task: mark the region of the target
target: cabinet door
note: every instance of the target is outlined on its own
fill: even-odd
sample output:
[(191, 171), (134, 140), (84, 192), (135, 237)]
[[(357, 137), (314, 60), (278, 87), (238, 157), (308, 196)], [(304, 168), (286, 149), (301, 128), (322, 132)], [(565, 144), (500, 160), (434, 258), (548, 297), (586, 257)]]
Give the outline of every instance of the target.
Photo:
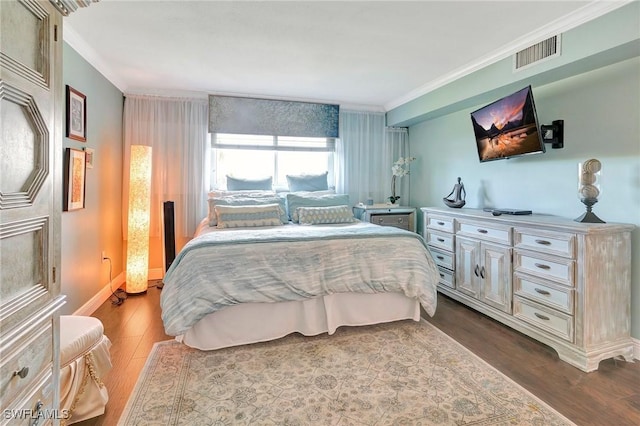
[(482, 302), (508, 313), (512, 312), (511, 248), (499, 245), (482, 243), (481, 246), (480, 293), (479, 298)]
[(456, 268), (456, 289), (459, 291), (475, 298), (479, 298), (479, 292), (478, 283), (480, 271), (479, 257), (480, 249), (480, 242), (475, 240), (459, 237), (456, 241), (456, 254), (455, 258)]
[(61, 17), (49, 2), (2, 1), (2, 12), (0, 20), (0, 130), (0, 270), (0, 315), (3, 331), (23, 322), (36, 311), (52, 301), (60, 289), (55, 276), (59, 267), (59, 242), (61, 202), (60, 198), (62, 165), (61, 135), (61, 110), (56, 103), (61, 94), (60, 56), (61, 52)]

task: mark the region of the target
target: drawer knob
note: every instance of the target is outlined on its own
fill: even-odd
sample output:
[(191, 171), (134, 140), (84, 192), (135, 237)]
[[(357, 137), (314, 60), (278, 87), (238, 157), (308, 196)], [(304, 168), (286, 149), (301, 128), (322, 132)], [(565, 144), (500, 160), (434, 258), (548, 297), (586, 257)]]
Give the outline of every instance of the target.
[(544, 270), (548, 270), (552, 268), (550, 266), (545, 264), (535, 263), (535, 266), (539, 268)]
[(378, 221), (379, 223), (383, 223), (384, 219), (383, 218), (379, 218)]
[(440, 255), (435, 256), (438, 258), (436, 259), (443, 260), (444, 260), (444, 257)]
[(547, 321), (551, 319), (550, 318), (544, 315), (540, 314), (536, 312), (533, 314), (540, 319)]
[(440, 275), (439, 273), (440, 277), (444, 279), (445, 278), (444, 274), (440, 273)]
[(403, 218), (398, 218), (398, 223), (403, 223)]
[(13, 375), (14, 377), (17, 376), (21, 378), (25, 378), (28, 374), (29, 373), (29, 369), (28, 367), (24, 367), (19, 370), (15, 371), (14, 371)]
[(537, 239), (537, 240), (534, 241), (538, 244), (545, 245), (547, 246), (552, 244), (551, 243), (550, 241)]
[(538, 293), (546, 296), (550, 295), (550, 292), (542, 289), (537, 288), (533, 289)]
[(440, 221), (439, 221), (436, 223), (440, 226), (444, 226), (445, 224), (444, 222)]
[(477, 229), (477, 232), (484, 234), (487, 234), (488, 232), (487, 230), (483, 229)]
[(437, 241), (441, 242), (445, 242), (445, 239), (441, 238), (437, 238)]

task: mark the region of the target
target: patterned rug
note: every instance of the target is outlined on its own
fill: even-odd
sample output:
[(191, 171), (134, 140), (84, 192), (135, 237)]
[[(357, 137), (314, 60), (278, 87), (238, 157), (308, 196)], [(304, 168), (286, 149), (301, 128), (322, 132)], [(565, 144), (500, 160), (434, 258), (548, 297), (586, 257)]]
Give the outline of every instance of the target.
[(470, 425), (573, 425), (567, 419), (426, 321), (416, 322), (408, 320), (375, 326), (341, 328), (333, 335), (306, 337), (294, 334), (275, 341), (213, 351), (198, 351), (173, 341), (156, 343), (122, 415), (119, 425)]

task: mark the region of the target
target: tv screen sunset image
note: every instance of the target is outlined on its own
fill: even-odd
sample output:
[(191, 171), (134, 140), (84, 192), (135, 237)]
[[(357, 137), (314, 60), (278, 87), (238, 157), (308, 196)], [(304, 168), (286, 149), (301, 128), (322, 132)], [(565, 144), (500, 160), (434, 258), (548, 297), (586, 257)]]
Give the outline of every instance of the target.
[(535, 110), (530, 87), (527, 87), (513, 94), (503, 98), (472, 113), (471, 115), (479, 156), (481, 162), (544, 151), (544, 146), (540, 141)]

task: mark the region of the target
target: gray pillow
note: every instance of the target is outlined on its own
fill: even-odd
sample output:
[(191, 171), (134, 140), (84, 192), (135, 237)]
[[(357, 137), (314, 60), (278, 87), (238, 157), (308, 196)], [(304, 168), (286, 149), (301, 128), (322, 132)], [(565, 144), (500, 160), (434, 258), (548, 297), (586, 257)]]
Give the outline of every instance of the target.
[(289, 191), (293, 192), (302, 191), (313, 191), (328, 190), (328, 184), (327, 180), (328, 172), (317, 175), (286, 175)]
[(272, 190), (272, 177), (261, 179), (249, 179), (233, 177), (228, 175), (226, 177), (228, 191), (249, 190)]

